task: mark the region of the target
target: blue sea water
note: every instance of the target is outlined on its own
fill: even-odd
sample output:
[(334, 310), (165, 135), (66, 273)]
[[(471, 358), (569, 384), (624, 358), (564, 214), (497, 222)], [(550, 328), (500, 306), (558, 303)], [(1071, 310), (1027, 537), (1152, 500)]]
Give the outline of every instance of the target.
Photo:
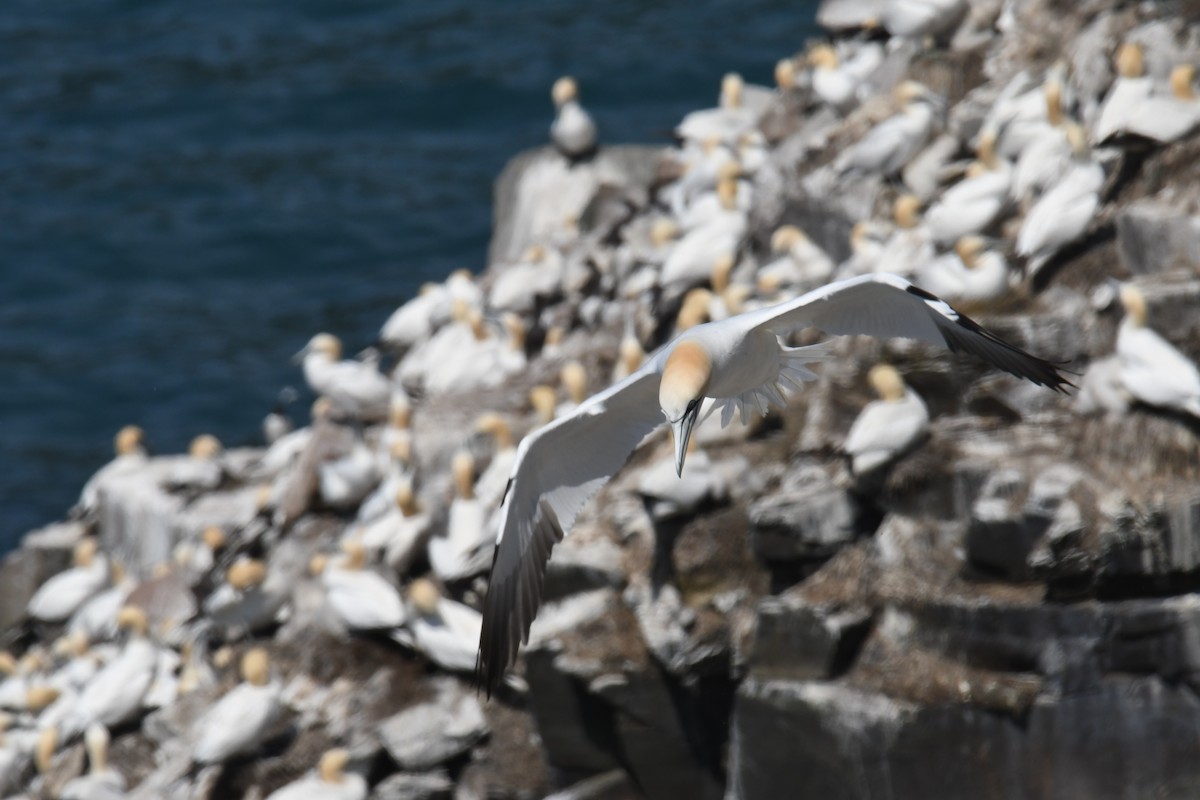
[(0, 9), (0, 462), (0, 553), (12, 547), (24, 531), (63, 516), (89, 475), (110, 457), (112, 436), (126, 422), (143, 426), (155, 452), (181, 452), (196, 433), (212, 432), (229, 445), (258, 443), (260, 422), (282, 386), (304, 384), (289, 358), (317, 330), (338, 333), (351, 353), (370, 342), (386, 316), (422, 283), (464, 266), (481, 272), (491, 226), (491, 181), (516, 151), (543, 143), (553, 113), (547, 91), (557, 75), (574, 74), (606, 141), (661, 142), (684, 112), (713, 104), (721, 74), (734, 69), (753, 82), (770, 83), (774, 63), (813, 35), (816, 0), (685, 2), (543, 0), (530, 2), (242, 0), (96, 0), (85, 4), (11, 0)]

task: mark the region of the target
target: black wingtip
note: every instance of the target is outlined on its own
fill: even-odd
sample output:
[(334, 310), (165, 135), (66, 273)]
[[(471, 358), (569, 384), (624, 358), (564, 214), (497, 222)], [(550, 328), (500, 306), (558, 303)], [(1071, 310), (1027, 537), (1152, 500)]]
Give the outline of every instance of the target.
[[(1077, 388), (1063, 373), (1063, 366), (1035, 356), (1001, 338), (940, 298), (916, 285), (911, 284), (906, 287), (906, 291), (926, 301), (943, 305), (953, 313), (953, 317), (941, 314), (951, 326), (942, 327), (945, 344), (952, 352), (968, 352), (987, 361), (1002, 370), (1064, 395), (1071, 389)], [(985, 340), (1000, 349), (981, 349), (978, 343), (969, 339), (959, 340), (954, 337), (952, 325), (958, 327)]]

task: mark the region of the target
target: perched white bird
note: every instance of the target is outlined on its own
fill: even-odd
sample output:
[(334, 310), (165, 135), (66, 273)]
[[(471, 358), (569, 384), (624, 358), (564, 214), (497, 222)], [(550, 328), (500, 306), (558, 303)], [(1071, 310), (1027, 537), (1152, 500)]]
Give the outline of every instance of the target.
[(1110, 87), (1092, 131), (1092, 140), (1098, 144), (1127, 131), (1127, 127), (1141, 112), (1141, 106), (1151, 95), (1154, 89), (1153, 80), (1145, 71), (1144, 54), (1141, 44), (1126, 41), (1118, 50), (1115, 57), (1117, 76)]
[(73, 779), (63, 787), (59, 796), (63, 800), (115, 800), (125, 797), (126, 782), (124, 776), (108, 765), (108, 748), (110, 740), (108, 729), (100, 723), (92, 723), (86, 730), (84, 736), (85, 746), (89, 762), (89, 770), (87, 774)]
[(307, 776), (278, 789), (268, 796), (266, 800), (366, 800), (369, 788), (363, 776), (343, 771), (350, 758), (350, 753), (341, 747), (328, 751), (322, 756), (316, 769), (316, 774)]
[(1049, 68), (1041, 84), (1035, 83), (1033, 77), (1025, 72), (1019, 73), (1006, 85), (994, 102), (983, 123), (981, 131), (998, 135), (997, 153), (1002, 158), (1017, 159), (1031, 142), (1064, 123), (1064, 91), (1066, 64), (1060, 62)]
[(667, 419), (674, 435), (676, 468), (681, 475), (688, 442), (705, 398), (713, 398), (712, 410), (722, 406), (724, 424), (740, 411), (744, 420), (771, 404), (782, 405), (789, 390), (814, 377), (805, 364), (828, 356), (826, 349), (783, 347), (779, 337), (799, 328), (811, 326), (832, 334), (862, 334), (913, 338), (971, 353), (1009, 372), (1060, 391), (1067, 383), (1054, 366), (999, 339), (936, 297), (894, 275), (876, 274), (834, 283), (784, 303), (692, 328), (680, 335), (633, 375), (588, 399), (571, 415), (557, 420), (525, 437), (519, 446), (511, 486), (503, 504), (480, 643), (479, 679), (490, 690), (495, 688), (527, 634), (541, 597), (546, 563), (553, 545), (569, 530), (582, 505), (604, 485), (642, 439)]
[(695, 111), (687, 114), (676, 129), (676, 136), (683, 141), (703, 142), (707, 140), (715, 140), (730, 144), (735, 143), (741, 135), (752, 128), (757, 118), (757, 110), (747, 107), (745, 102), (746, 86), (741, 76), (735, 73), (727, 73), (722, 80), (718, 108)]
[(110, 729), (131, 720), (143, 711), (143, 701), (155, 677), (159, 659), (158, 649), (147, 637), (147, 616), (140, 608), (126, 605), (119, 613), (117, 622), (119, 630), (128, 630), (130, 636), (119, 656), (107, 664), (83, 690), (68, 724), (64, 724), (64, 738), (71, 738), (96, 721)]
[(275, 624), (286, 606), (290, 590), (285, 578), (269, 573), (266, 566), (260, 559), (240, 558), (226, 570), (225, 579), (205, 600), (203, 605), (204, 613), (212, 624), (224, 629), (229, 636), (238, 636)]
[(1193, 87), (1195, 76), (1195, 67), (1190, 64), (1177, 65), (1172, 71), (1169, 82), (1170, 93), (1156, 91), (1133, 102), (1125, 118), (1119, 124), (1115, 133), (1136, 135), (1165, 145), (1193, 133), (1200, 125), (1200, 102)]
[(171, 463), (160, 483), (169, 490), (211, 491), (219, 486), (225, 473), (219, 460), (224, 448), (218, 438), (210, 434), (201, 434), (193, 439), (189, 446), (188, 455)]
[(414, 559), (425, 547), (430, 529), (431, 519), (429, 513), (421, 510), (416, 500), (411, 479), (404, 479), (395, 484), (390, 509), (352, 531), (352, 535), (375, 557), (379, 558), (397, 573), (405, 573)]
[(109, 559), (102, 553), (98, 553), (98, 543), (94, 537), (88, 537), (79, 542), (74, 549), (73, 558), (74, 566), (52, 577), (43, 584), (29, 601), (26, 610), (30, 617), (40, 622), (61, 622), (69, 618), (87, 601), (106, 587), (110, 578)]
[(1120, 299), (1126, 315), (1118, 329), (1116, 352), (1120, 367), (1120, 378), (1126, 390), (1136, 399), (1149, 405), (1187, 413), (1200, 419), (1200, 374), (1194, 362), (1146, 325), (1147, 312), (1144, 294), (1133, 284), (1122, 284), (1120, 291)]
[(406, 616), (403, 603), (396, 587), (382, 576), (366, 568), (366, 549), (361, 543), (353, 540), (343, 540), (342, 547), (345, 557), (341, 560), (331, 560), (324, 556), (315, 556), (310, 570), (320, 577), (330, 607), (350, 631), (386, 630), (396, 628), (404, 623)]
[(1047, 128), (1032, 139), (1021, 152), (1014, 168), (1010, 188), (1010, 197), (1026, 205), (1059, 180), (1072, 163), (1073, 153), (1067, 129), (1063, 124)]
[(236, 755), (253, 751), (261, 744), (262, 738), (277, 718), (282, 708), (280, 683), (271, 679), (269, 654), (262, 648), (253, 648), (243, 656), (240, 666), (243, 681), (223, 696), (195, 725), (196, 741), (193, 751), (193, 761), (202, 764), (221, 763)]
[(884, 5), (878, 22), (893, 36), (912, 38), (918, 38), (945, 33), (961, 22), (969, 8), (969, 0), (890, 0)]
[(382, 477), (375, 452), (362, 439), (357, 439), (348, 453), (336, 459), (321, 462), (317, 467), (318, 491), (323, 503), (331, 508), (342, 509), (355, 508), (379, 484)]
[(516, 455), (516, 448), (510, 424), (505, 418), (494, 412), (483, 414), (477, 421), (476, 428), (480, 433), (491, 437), (495, 443), (491, 460), (474, 485), (474, 493), (485, 508), (494, 509), (500, 505)]
[(771, 251), (780, 257), (759, 268), (756, 274), (757, 287), (760, 293), (766, 295), (800, 286), (809, 287), (826, 282), (833, 274), (834, 264), (827, 254), (808, 238), (806, 234), (794, 225), (782, 225), (771, 235)]
[(376, 363), (347, 360), (341, 360), (342, 349), (341, 340), (329, 333), (318, 333), (295, 358), (302, 361), (305, 378), (313, 392), (328, 398), (339, 412), (362, 419), (382, 419), (387, 413), (392, 392), (389, 382), (379, 371)]
[(820, 101), (840, 111), (846, 111), (858, 101), (857, 93), (859, 82), (851, 72), (840, 68), (839, 58), (834, 48), (826, 44), (818, 44), (810, 50), (807, 60), (812, 69), (811, 76), (812, 90)]
[(906, 81), (895, 89), (896, 100), (902, 105), (902, 110), (870, 129), (845, 155), (839, 162), (842, 171), (865, 173), (890, 177), (898, 174), (929, 140), (934, 130), (940, 98), (923, 85), (912, 81)]
[(737, 209), (727, 209), (723, 215), (687, 232), (673, 247), (663, 265), (659, 281), (668, 299), (675, 299), (709, 278), (719, 258), (735, 258), (746, 232), (746, 215)]
[(921, 200), (913, 194), (902, 194), (896, 198), (893, 204), (893, 229), (874, 261), (873, 268), (876, 272), (897, 274), (909, 279), (921, 266), (934, 259), (935, 251), (930, 231), (921, 214)]
[(924, 269), (918, 271), (917, 279), (922, 287), (950, 302), (960, 303), (967, 308), (991, 305), (1006, 296), (1010, 291), (1012, 274), (1002, 253), (988, 249), (985, 240), (976, 236), (967, 236), (956, 242), (954, 251), (933, 261)]
[(415, 648), (422, 652), (433, 662), (444, 669), (460, 672), (471, 672), (476, 666), (476, 654), (482, 627), (482, 615), (474, 609), (444, 597), (431, 581), (418, 578), (409, 586), (409, 599), (413, 612), (408, 625)]
[(880, 399), (867, 404), (851, 426), (843, 446), (844, 452), (851, 458), (851, 471), (860, 476), (880, 468), (905, 453), (927, 433), (929, 422), (928, 411), (923, 401), (911, 388), (907, 387), (898, 371), (890, 365), (878, 364), (869, 371), (868, 380)]
[[(506, 311), (522, 314), (531, 314), (537, 307), (539, 302), (559, 295), (562, 290), (564, 274), (564, 259), (559, 251), (542, 244), (534, 244), (525, 249), (516, 263), (508, 265), (494, 280), (488, 293), (488, 303), (491, 308), (502, 312)], [(466, 315), (458, 314), (456, 318), (466, 320)]]
[(553, 85), (551, 95), (557, 111), (556, 117), (550, 128), (550, 136), (555, 147), (567, 158), (571, 160), (586, 158), (595, 152), (597, 145), (597, 132), (595, 123), (579, 102), (577, 82), (571, 77), (565, 76), (558, 79)]
[(380, 343), (393, 349), (404, 350), (428, 338), (438, 329), (450, 320), (456, 301), (466, 308), (482, 309), (483, 301), (482, 292), (469, 270), (461, 269), (452, 273), (443, 284), (429, 283), (422, 286), (418, 295), (407, 302), (395, 311), (384, 324), (379, 334)]
[(114, 459), (99, 470), (88, 480), (82, 491), (77, 507), (81, 512), (88, 513), (95, 509), (99, 495), (106, 484), (141, 470), (148, 463), (148, 454), (145, 448), (145, 435), (143, 430), (135, 425), (129, 425), (122, 428), (114, 438)]
[(1081, 238), (1087, 231), (1100, 205), (1099, 193), (1104, 183), (1104, 171), (1100, 164), (1092, 159), (1087, 149), (1082, 130), (1077, 125), (1068, 125), (1067, 134), (1073, 150), (1072, 163), (1057, 183), (1040, 198), (1027, 213), (1018, 234), (1016, 252), (1027, 259), (1027, 274), (1034, 275), (1063, 248)]
[(474, 460), (466, 451), (455, 454), (452, 465), (456, 494), (450, 505), (445, 535), (431, 537), (428, 546), (429, 560), (435, 574), (443, 581), (459, 580), (486, 571), (489, 557), (486, 546), (489, 540), (486, 510), (474, 493)]
[(925, 220), (934, 241), (944, 246), (965, 236), (981, 233), (996, 221), (1008, 203), (1012, 174), (1011, 166), (995, 154), (995, 135), (986, 131), (981, 134), (977, 151), (978, 161), (969, 167), (965, 178), (945, 191), (939, 199), (926, 213)]

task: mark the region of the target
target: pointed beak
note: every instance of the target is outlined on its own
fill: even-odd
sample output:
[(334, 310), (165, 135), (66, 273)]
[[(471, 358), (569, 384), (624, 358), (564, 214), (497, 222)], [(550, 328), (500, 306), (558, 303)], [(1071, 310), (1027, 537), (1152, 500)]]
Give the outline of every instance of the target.
[(294, 364), (298, 364), (302, 363), (305, 357), (309, 353), (310, 349), (307, 345), (305, 347), (292, 356), (291, 361)]
[(680, 419), (671, 423), (671, 427), (675, 446), (675, 453), (677, 472), (677, 476), (681, 477), (690, 437), (697, 419), (700, 407), (699, 403), (692, 404)]

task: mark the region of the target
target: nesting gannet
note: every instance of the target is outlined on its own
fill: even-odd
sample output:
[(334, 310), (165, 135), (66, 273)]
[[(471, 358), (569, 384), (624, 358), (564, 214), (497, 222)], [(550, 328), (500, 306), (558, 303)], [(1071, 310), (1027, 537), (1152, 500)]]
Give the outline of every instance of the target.
[(201, 764), (219, 763), (239, 754), (252, 751), (260, 745), (263, 736), (274, 722), (282, 708), (280, 683), (271, 679), (269, 654), (262, 648), (252, 648), (243, 657), (239, 668), (243, 681), (222, 697), (195, 725), (196, 741), (193, 752), (193, 760)]
[(872, 128), (838, 161), (842, 171), (876, 174), (886, 177), (897, 175), (920, 150), (932, 135), (941, 98), (920, 83), (908, 80), (896, 87), (895, 96), (902, 110)]
[(817, 44), (808, 54), (807, 61), (811, 68), (811, 84), (813, 92), (824, 103), (840, 111), (845, 111), (857, 102), (858, 82), (852, 74), (845, 70), (839, 69), (839, 58), (834, 48), (826, 44)]
[(911, 38), (918, 38), (940, 34), (952, 29), (965, 17), (970, 5), (967, 0), (890, 0), (884, 6), (879, 17), (880, 24), (893, 36)]
[(981, 132), (988, 131), (998, 135), (997, 153), (1001, 158), (1017, 159), (1031, 142), (1062, 124), (1064, 120), (1064, 95), (1066, 79), (1066, 66), (1061, 61), (1050, 68), (1039, 85), (1028, 72), (1020, 72), (1002, 89), (985, 118)]
[(116, 800), (125, 796), (126, 782), (124, 776), (108, 765), (108, 748), (110, 740), (108, 729), (103, 724), (93, 723), (85, 730), (84, 740), (89, 763), (89, 770), (87, 774), (73, 779), (64, 786), (59, 797), (63, 800)]
[(1010, 197), (1026, 205), (1059, 180), (1072, 163), (1073, 152), (1066, 125), (1057, 125), (1048, 128), (1030, 141), (1020, 154), (1013, 171), (1010, 189)]
[(985, 130), (980, 136), (977, 152), (978, 161), (969, 167), (965, 178), (945, 191), (925, 215), (925, 221), (935, 242), (945, 245), (966, 236), (982, 232), (996, 221), (1008, 203), (1012, 174), (1012, 166), (995, 154), (995, 134)]
[(309, 775), (278, 789), (268, 796), (266, 800), (366, 800), (369, 788), (363, 776), (343, 771), (350, 759), (350, 752), (340, 747), (328, 751), (322, 756), (317, 766), (315, 775)]
[(384, 324), (379, 334), (379, 343), (392, 349), (404, 350), (426, 339), (450, 319), (456, 302), (467, 308), (482, 309), (483, 301), (482, 291), (469, 270), (460, 269), (451, 273), (444, 283), (427, 283), (422, 286), (418, 295), (408, 301), (395, 311)]
[(559, 295), (562, 290), (565, 263), (561, 253), (557, 249), (534, 243), (524, 250), (516, 262), (507, 266), (494, 280), (488, 293), (488, 304), (492, 309), (502, 312), (506, 311), (522, 314), (530, 314), (537, 308), (539, 301)]
[(909, 278), (923, 265), (934, 259), (935, 250), (930, 231), (921, 214), (921, 200), (913, 194), (901, 194), (894, 200), (892, 209), (894, 229), (875, 259), (873, 268), (876, 272), (897, 274)]
[(756, 112), (744, 105), (745, 85), (741, 76), (735, 73), (727, 73), (722, 80), (718, 108), (695, 111), (687, 114), (674, 131), (680, 140), (699, 142), (710, 140), (728, 143), (735, 143), (739, 136), (754, 125), (757, 117)]
[(928, 431), (929, 419), (928, 410), (920, 397), (905, 384), (899, 372), (892, 365), (878, 364), (869, 371), (868, 380), (880, 399), (867, 404), (851, 426), (842, 449), (851, 458), (851, 469), (857, 475), (863, 475), (879, 468), (908, 451)]
[(595, 152), (597, 145), (597, 128), (591, 117), (579, 102), (577, 82), (571, 77), (565, 76), (558, 79), (553, 85), (551, 93), (557, 112), (556, 117), (550, 128), (551, 140), (560, 153), (568, 159), (576, 160), (588, 157)]
[(1126, 41), (1117, 51), (1115, 58), (1117, 74), (1104, 101), (1092, 131), (1093, 142), (1101, 143), (1126, 131), (1126, 127), (1140, 112), (1140, 107), (1153, 91), (1153, 79), (1146, 74), (1142, 45)]
[(482, 625), (482, 616), (478, 611), (445, 597), (431, 581), (419, 578), (410, 585), (408, 593), (413, 612), (408, 624), (414, 646), (438, 666), (451, 671), (470, 672), (476, 667), (476, 656)]
[(306, 381), (314, 392), (328, 398), (339, 412), (363, 419), (380, 419), (386, 414), (392, 391), (387, 378), (381, 374), (375, 364), (349, 360), (341, 360), (342, 346), (339, 338), (327, 333), (318, 333), (295, 357), (302, 362)]
[(112, 585), (93, 595), (78, 607), (67, 623), (67, 633), (85, 635), (91, 641), (105, 641), (115, 638), (118, 632), (116, 621), (120, 610), (137, 583), (121, 564), (114, 560), (110, 567)]
[(406, 617), (403, 604), (396, 587), (379, 574), (366, 567), (366, 548), (359, 542), (345, 539), (342, 543), (345, 559), (330, 559), (324, 556), (317, 556), (311, 565), (311, 571), (319, 576), (330, 607), (350, 631), (386, 630), (395, 628), (404, 623)]
[(726, 211), (722, 216), (689, 231), (675, 244), (663, 265), (660, 277), (660, 283), (667, 299), (675, 299), (709, 278), (718, 259), (724, 257), (735, 257), (746, 233), (746, 215), (735, 209)]
[(1155, 92), (1132, 103), (1125, 118), (1118, 124), (1117, 134), (1127, 134), (1139, 136), (1163, 144), (1167, 144), (1183, 138), (1200, 127), (1200, 102), (1193, 87), (1195, 76), (1195, 67), (1189, 64), (1175, 66), (1171, 73), (1169, 81), (1170, 93)]
[(171, 491), (207, 492), (217, 488), (223, 479), (224, 472), (220, 459), (224, 449), (219, 439), (210, 434), (201, 434), (192, 440), (186, 457), (174, 460), (168, 467), (161, 480), (163, 487)]
[(159, 660), (158, 649), (147, 637), (148, 620), (145, 613), (136, 607), (126, 606), (119, 613), (117, 624), (120, 630), (128, 630), (130, 637), (119, 655), (105, 666), (80, 694), (70, 725), (65, 725), (64, 738), (68, 738), (83, 730), (90, 723), (97, 722), (111, 728), (131, 720), (142, 711), (144, 698), (155, 676)]
[(486, 546), (490, 538), (487, 525), (487, 511), (474, 493), (474, 462), (470, 453), (464, 451), (455, 455), (452, 466), (456, 494), (450, 505), (445, 534), (431, 537), (428, 544), (429, 560), (435, 574), (443, 581), (459, 580), (486, 571), (489, 557)]
[(679, 219), (680, 227), (685, 233), (707, 225), (735, 218), (739, 215), (744, 215), (750, 210), (752, 203), (752, 186), (750, 182), (741, 180), (744, 174), (741, 162), (736, 160), (728, 162), (721, 167), (713, 191), (700, 194), (689, 203)]
[[(618, 357), (613, 369), (612, 382), (620, 381), (637, 370), (645, 360), (646, 354), (636, 334), (631, 317), (626, 322), (625, 331), (618, 346)], [(504, 480), (507, 481), (507, 474)]]
[(586, 368), (578, 360), (572, 359), (563, 364), (560, 369), (559, 376), (560, 383), (567, 394), (567, 399), (556, 407), (555, 417), (561, 417), (573, 412), (575, 408), (585, 400), (589, 393), (588, 388), (589, 381)]
[(806, 234), (794, 225), (782, 225), (772, 235), (770, 244), (772, 252), (779, 255), (775, 260), (759, 268), (756, 274), (757, 287), (760, 293), (766, 295), (800, 286), (809, 287), (826, 282), (833, 274), (834, 264), (827, 254), (808, 238)]
[(508, 339), (495, 337), (487, 326), (481, 312), (458, 303), (453, 322), (445, 326), (432, 337), (411, 350), (398, 366), (398, 373), (402, 384), (422, 386), (428, 393), (437, 394), (498, 386), (510, 375), (525, 368), (526, 360), (524, 350), (524, 326), (508, 326)]
[[(516, 455), (516, 448), (511, 427), (507, 420), (497, 413), (490, 412), (481, 416), (476, 423), (476, 428), (479, 433), (492, 437), (494, 444), (493, 456), (486, 469), (481, 473), (474, 486), (474, 493), (485, 508), (497, 508), (501, 502)], [(585, 393), (587, 376), (585, 371), (583, 379)], [(572, 375), (569, 380), (576, 381), (577, 376)]]
[(272, 575), (261, 560), (240, 557), (226, 570), (225, 579), (203, 602), (204, 612), (212, 624), (226, 629), (227, 635), (240, 635), (269, 626), (277, 622), (286, 605), (290, 588), (282, 576)]
[(149, 459), (145, 446), (145, 435), (143, 430), (135, 425), (129, 425), (122, 428), (114, 438), (114, 459), (99, 470), (88, 480), (82, 491), (77, 507), (82, 512), (87, 513), (95, 509), (100, 492), (105, 485), (124, 476), (135, 473), (144, 467)]
[(323, 503), (332, 508), (342, 509), (355, 508), (380, 483), (382, 476), (379, 469), (379, 462), (374, 451), (362, 439), (357, 439), (352, 446), (349, 453), (335, 459), (321, 462), (317, 467), (318, 491)]
[(485, 686), (493, 689), (516, 654), (519, 642), (526, 637), (541, 596), (545, 567), (552, 547), (571, 526), (582, 505), (604, 485), (642, 439), (667, 419), (674, 435), (676, 468), (681, 475), (688, 443), (705, 397), (714, 398), (712, 410), (722, 406), (725, 424), (739, 411), (744, 419), (772, 404), (782, 405), (787, 391), (814, 376), (804, 364), (827, 357), (826, 349), (783, 347), (779, 337), (802, 327), (814, 327), (830, 334), (861, 334), (912, 338), (973, 354), (1002, 369), (1058, 391), (1068, 384), (1053, 365), (1030, 355), (995, 336), (936, 297), (894, 275), (876, 274), (834, 283), (784, 303), (692, 328), (675, 339), (632, 376), (587, 400), (573, 412), (526, 436), (519, 446), (510, 488), (503, 504), (480, 643), (479, 676)]
[(53, 576), (42, 585), (27, 604), (27, 612), (31, 618), (41, 622), (62, 622), (78, 610), (87, 600), (101, 591), (109, 583), (110, 571), (108, 558), (102, 553), (98, 553), (98, 544), (96, 538), (88, 537), (79, 542), (74, 549), (73, 557), (74, 567)]
[(918, 271), (917, 278), (921, 286), (950, 302), (957, 302), (969, 307), (989, 305), (1006, 296), (1010, 290), (1012, 273), (1002, 253), (988, 248), (987, 242), (979, 236), (967, 236), (956, 242), (953, 252), (931, 262), (927, 268)]
[(1018, 234), (1016, 252), (1027, 259), (1027, 274), (1034, 275), (1061, 249), (1082, 237), (1087, 231), (1100, 205), (1099, 193), (1104, 183), (1104, 170), (1089, 154), (1082, 129), (1070, 123), (1066, 129), (1073, 153), (1072, 163), (1057, 183), (1044, 194), (1027, 213)]
[(1136, 399), (1150, 405), (1187, 413), (1200, 419), (1200, 374), (1194, 362), (1146, 325), (1147, 312), (1145, 299), (1140, 289), (1131, 284), (1123, 284), (1120, 289), (1120, 300), (1126, 314), (1118, 329), (1116, 352), (1120, 367), (1120, 378), (1126, 390)]

